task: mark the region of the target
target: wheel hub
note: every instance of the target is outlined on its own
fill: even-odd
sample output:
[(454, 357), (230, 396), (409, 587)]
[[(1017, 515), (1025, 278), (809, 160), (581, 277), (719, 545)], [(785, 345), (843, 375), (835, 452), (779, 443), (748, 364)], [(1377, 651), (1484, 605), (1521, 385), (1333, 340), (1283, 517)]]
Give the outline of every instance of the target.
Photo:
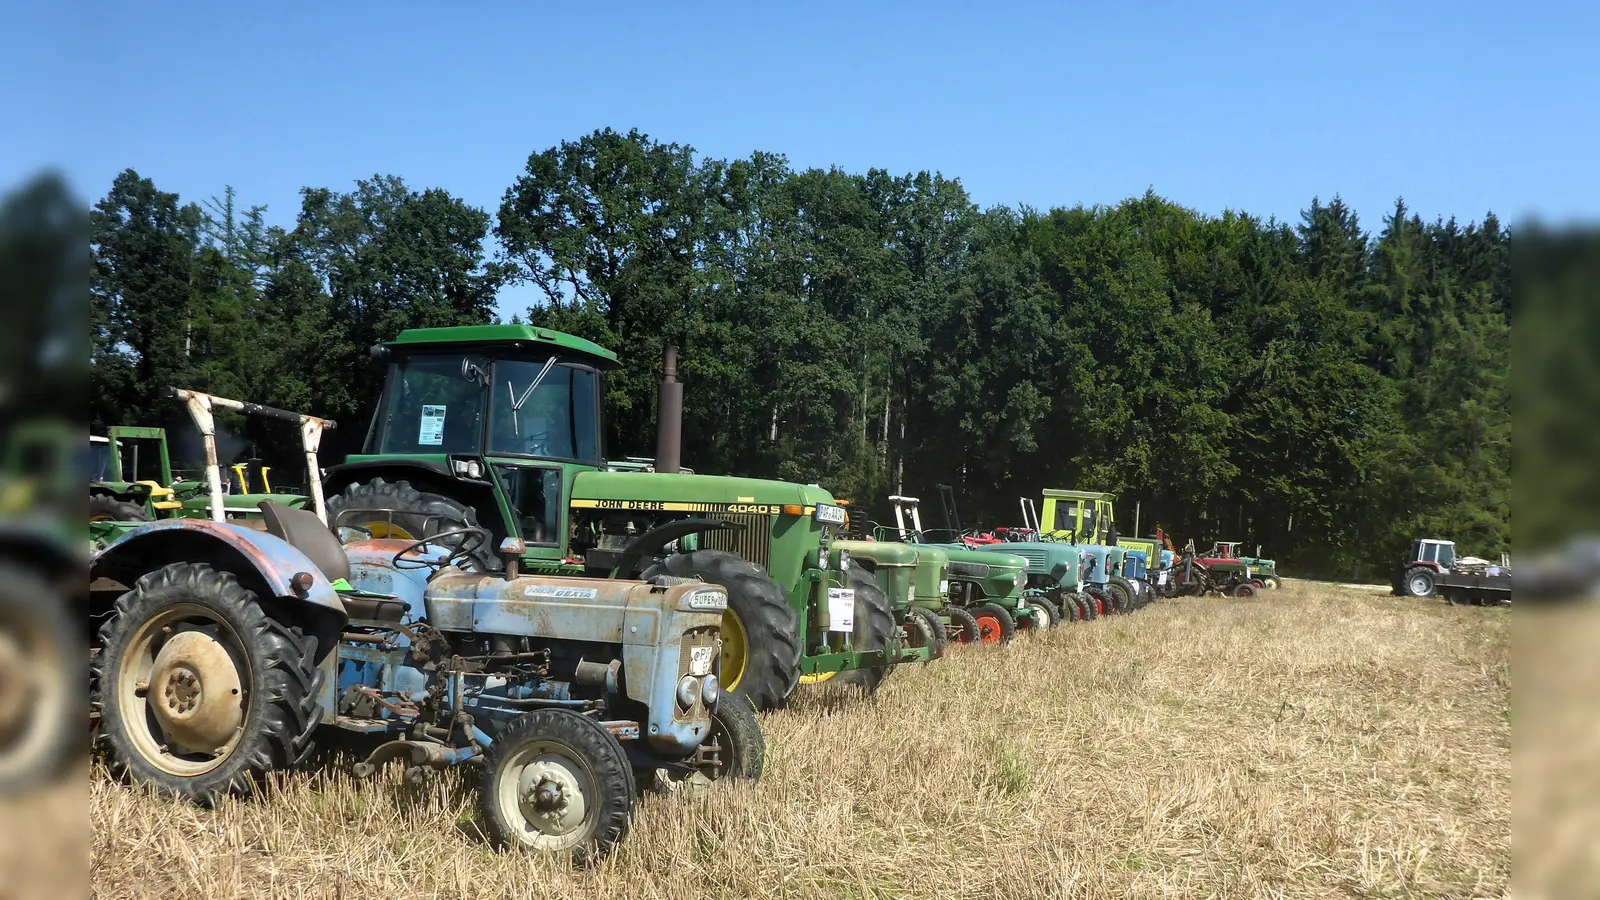
[(157, 655), (148, 681), (147, 696), (151, 711), (170, 743), (188, 752), (215, 752), (226, 748), (244, 723), (244, 695), (239, 669), (223, 644), (211, 635), (198, 631), (183, 631), (166, 642)]
[(518, 805), (523, 818), (533, 831), (552, 836), (566, 835), (582, 827), (586, 813), (586, 803), (582, 788), (573, 772), (560, 762), (546, 758), (531, 763), (524, 767), (518, 777)]

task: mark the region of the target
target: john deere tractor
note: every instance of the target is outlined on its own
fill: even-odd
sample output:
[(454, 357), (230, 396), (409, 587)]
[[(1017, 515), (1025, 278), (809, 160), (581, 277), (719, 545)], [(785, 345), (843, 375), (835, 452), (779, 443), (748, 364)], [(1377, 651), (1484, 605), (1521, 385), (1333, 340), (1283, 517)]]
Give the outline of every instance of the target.
[[(480, 524), (491, 534), (489, 549), (514, 536), (526, 547), (515, 564), (537, 574), (624, 578), (695, 577), (726, 587), (730, 600), (721, 631), (723, 684), (764, 710), (785, 704), (801, 680), (822, 681), (847, 670), (869, 692), (882, 682), (901, 655), (901, 632), (891, 602), (872, 574), (833, 541), (846, 520), (845, 510), (822, 488), (769, 480), (689, 474), (679, 471), (682, 385), (677, 382), (675, 348), (668, 347), (661, 386), (656, 456), (648, 465), (611, 467), (602, 444), (602, 378), (619, 364), (615, 354), (583, 338), (525, 324), (409, 329), (372, 351), (388, 372), (363, 453), (328, 471), (325, 486), (332, 526), (361, 526), (374, 537), (421, 538)], [(493, 571), (501, 563), (480, 550), (478, 563)]]

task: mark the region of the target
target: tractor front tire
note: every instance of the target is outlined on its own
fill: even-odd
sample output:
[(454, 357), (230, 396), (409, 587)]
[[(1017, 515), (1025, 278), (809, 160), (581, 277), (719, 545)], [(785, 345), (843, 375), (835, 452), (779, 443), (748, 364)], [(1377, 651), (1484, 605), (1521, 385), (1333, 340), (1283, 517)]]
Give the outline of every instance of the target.
[(1015, 639), (1016, 625), (1014, 619), (1009, 611), (992, 602), (975, 606), (972, 611), (978, 622), (981, 643), (1009, 645)]
[(855, 592), (854, 631), (851, 648), (859, 652), (882, 651), (889, 662), (881, 666), (853, 669), (842, 672), (839, 677), (842, 683), (860, 685), (868, 695), (874, 693), (892, 671), (901, 648), (899, 625), (888, 596), (878, 584), (872, 574), (855, 561), (851, 561), (847, 573), (850, 586)]
[[(360, 526), (370, 531), (374, 537), (416, 540), (464, 527), (479, 527), (475, 509), (445, 495), (420, 491), (404, 480), (389, 482), (382, 478), (374, 478), (369, 482), (352, 483), (325, 501), (330, 526)], [(486, 541), (471, 555), (480, 571), (494, 571), (501, 568), (491, 541)]]
[(977, 621), (972, 612), (963, 607), (951, 605), (945, 608), (945, 612), (951, 621), (951, 628), (954, 633), (950, 637), (951, 641), (958, 644), (973, 644), (981, 642), (981, 634)]
[(931, 658), (936, 659), (943, 656), (949, 646), (949, 637), (938, 615), (930, 609), (916, 605), (912, 611), (915, 616), (922, 620), (924, 626), (933, 639)]
[(1405, 595), (1417, 599), (1432, 597), (1436, 594), (1437, 574), (1433, 570), (1426, 566), (1417, 565), (1407, 570), (1402, 580), (1402, 585)]
[(481, 818), (491, 842), (498, 848), (534, 852), (567, 852), (578, 866), (599, 861), (626, 835), (636, 801), (636, 780), (620, 741), (596, 721), (569, 709), (544, 709), (520, 715), (498, 733), (486, 753), (479, 798)]
[(99, 629), (102, 651), (91, 661), (92, 705), (101, 712), (99, 734), (114, 771), (133, 780), (208, 806), (218, 795), (247, 792), (265, 772), (297, 766), (309, 753), (322, 715), (318, 702), (324, 674), (315, 664), (316, 638), (273, 615), (231, 574), (202, 563), (175, 563), (143, 576), (116, 603), (115, 613)]
[(94, 494), (89, 497), (88, 510), (89, 521), (138, 522), (147, 522), (154, 520), (143, 505), (130, 501), (119, 500), (115, 497), (107, 494)]
[(1026, 602), (1034, 612), (1033, 621), (1043, 625), (1035, 624), (1030, 631), (1050, 630), (1058, 627), (1062, 619), (1063, 613), (1054, 603), (1043, 597), (1036, 597)]
[(1263, 587), (1268, 590), (1276, 590), (1281, 588), (1281, 582), (1277, 576), (1267, 576), (1261, 580)]
[(758, 567), (733, 552), (714, 550), (700, 550), (671, 555), (646, 569), (639, 578), (648, 581), (658, 575), (698, 578), (706, 583), (722, 585), (727, 592), (729, 605), (721, 624), (723, 689), (744, 696), (760, 712), (784, 707), (792, 695), (799, 680), (801, 648), (797, 635), (799, 622), (782, 588)]
[(1115, 606), (1118, 614), (1129, 614), (1135, 609), (1135, 595), (1133, 587), (1121, 577), (1113, 575), (1109, 577), (1106, 588), (1108, 596)]

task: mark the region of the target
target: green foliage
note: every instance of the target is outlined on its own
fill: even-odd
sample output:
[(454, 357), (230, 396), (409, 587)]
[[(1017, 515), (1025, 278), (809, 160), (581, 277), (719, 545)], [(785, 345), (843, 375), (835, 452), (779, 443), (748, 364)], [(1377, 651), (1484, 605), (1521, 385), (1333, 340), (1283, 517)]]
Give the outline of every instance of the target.
[[(357, 445), (381, 380), (365, 349), (407, 327), (488, 321), (496, 288), (510, 279), (536, 286), (541, 299), (519, 319), (583, 335), (619, 352), (625, 364), (607, 383), (610, 454), (650, 454), (661, 346), (677, 342), (687, 394), (684, 459), (697, 470), (818, 482), (872, 512), (894, 491), (936, 498), (938, 483), (956, 486), (966, 523), (1013, 523), (1019, 498), (1056, 486), (1118, 491), (1125, 529), (1138, 502), (1145, 533), (1158, 523), (1177, 536), (1258, 543), (1292, 573), (1376, 575), (1410, 536), (1450, 536), (1487, 557), (1509, 547), (1509, 235), (1491, 214), (1481, 224), (1427, 223), (1399, 203), (1373, 237), (1342, 202), (1313, 200), (1296, 225), (1232, 212), (1207, 217), (1150, 193), (1111, 207), (978, 210), (958, 181), (938, 175), (792, 168), (780, 154), (719, 161), (639, 133), (605, 130), (533, 154), (504, 195), (494, 228), (499, 254), (486, 250), (491, 217), (438, 190), (414, 192), (393, 176), (360, 181), (350, 193), (307, 187), (293, 229), (267, 227), (260, 209), (238, 210), (231, 190), (200, 209), (126, 171), (92, 212), (94, 424), (142, 421), (158, 414), (158, 386), (178, 382), (344, 419), (329, 456)], [(246, 433), (268, 452), (282, 451), (264, 433)]]

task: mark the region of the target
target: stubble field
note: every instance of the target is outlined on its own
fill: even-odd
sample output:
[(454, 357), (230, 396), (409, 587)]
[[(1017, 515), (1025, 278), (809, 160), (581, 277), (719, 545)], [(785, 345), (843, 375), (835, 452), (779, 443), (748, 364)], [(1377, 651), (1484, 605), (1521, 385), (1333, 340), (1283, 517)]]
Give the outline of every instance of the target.
[(836, 691), (803, 692), (790, 709), (762, 717), (769, 748), (764, 779), (691, 797), (647, 797), (615, 856), (586, 872), (553, 859), (505, 856), (491, 851), (475, 830), (473, 797), (459, 778), (440, 778), (421, 789), (353, 779), (339, 766), (283, 777), (267, 794), (204, 811), (95, 778), (90, 783), (92, 890), (100, 898), (345, 898), (772, 897), (817, 898), (1497, 896), (1507, 891), (1510, 874), (1510, 630), (1507, 610), (1456, 608), (1342, 588), (1293, 582), (1256, 600), (1188, 599), (1158, 604), (1129, 617), (1068, 626), (1008, 648), (959, 648), (942, 661), (897, 671), (875, 698)]

